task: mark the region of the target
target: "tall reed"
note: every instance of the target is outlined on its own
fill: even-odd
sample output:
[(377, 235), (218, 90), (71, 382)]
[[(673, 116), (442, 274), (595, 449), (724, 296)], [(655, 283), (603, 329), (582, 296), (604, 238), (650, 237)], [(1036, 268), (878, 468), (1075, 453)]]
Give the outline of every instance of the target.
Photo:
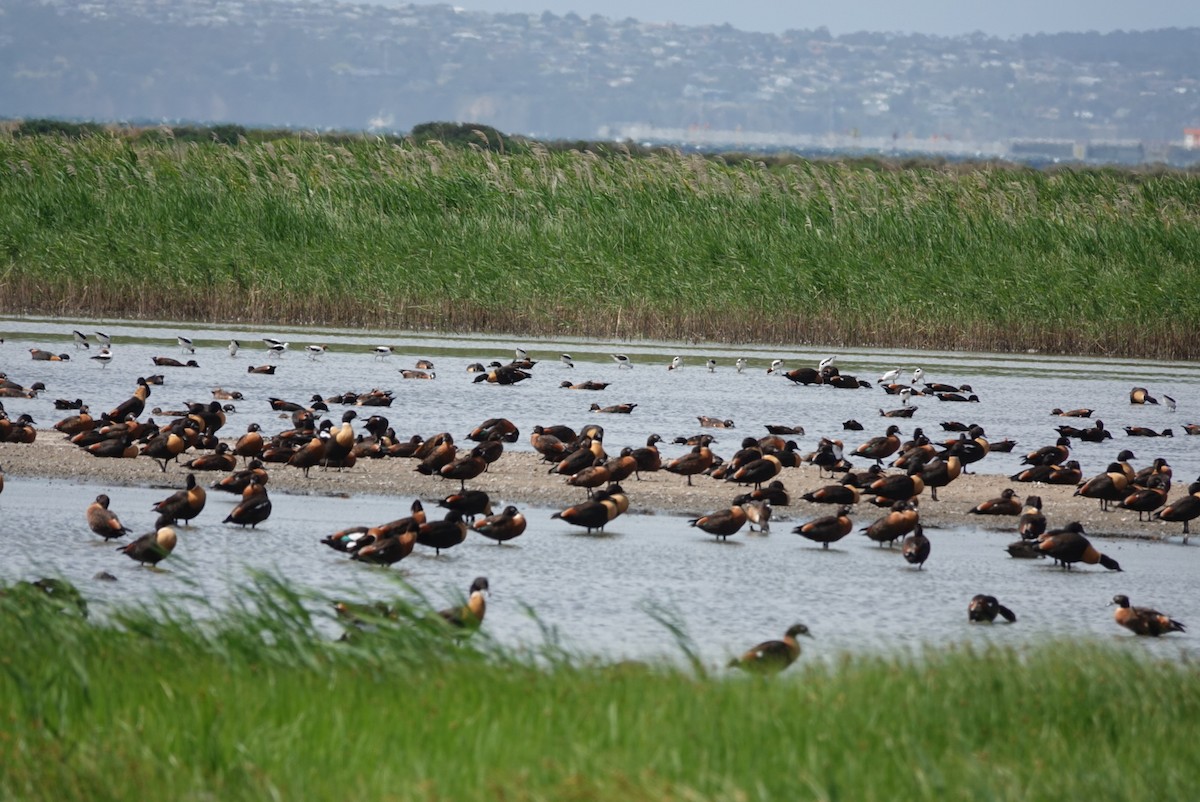
[(296, 137), (229, 145), (136, 140), (108, 134), (74, 139), (0, 136), (0, 310), (11, 313), (124, 315), (556, 334), (1058, 351), (1188, 358), (1200, 351), (1189, 327), (1200, 315), (1195, 288), (1200, 278), (1200, 175), (1175, 172), (1141, 173), (1083, 169), (1050, 173), (992, 165), (881, 170), (838, 162), (765, 164), (665, 153), (637, 158), (538, 148), (505, 156), (486, 150), (368, 140), (325, 143)]
[(241, 606), (196, 617), (172, 599), (157, 609), (118, 608), (98, 622), (29, 594), (0, 596), (0, 634), (6, 646), (0, 685), (0, 797), (38, 800), (158, 798), (637, 799), (1185, 799), (1192, 794), (1200, 748), (1192, 736), (1200, 705), (1194, 665), (1151, 662), (1132, 648), (1048, 645), (1025, 654), (1000, 647), (929, 652), (915, 658), (858, 656), (828, 663), (803, 663), (770, 680), (664, 665), (598, 664), (548, 648), (541, 655), (510, 653), (484, 641), (453, 639), (425, 614), (423, 604), (403, 605), (348, 641), (333, 641), (316, 600), (269, 579), (243, 589)]

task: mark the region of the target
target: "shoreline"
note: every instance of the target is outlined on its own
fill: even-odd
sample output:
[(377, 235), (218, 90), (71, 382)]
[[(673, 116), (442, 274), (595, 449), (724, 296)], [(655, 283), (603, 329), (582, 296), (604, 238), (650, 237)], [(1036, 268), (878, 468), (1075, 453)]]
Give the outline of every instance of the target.
[[(939, 502), (932, 501), (927, 492), (918, 497), (922, 525), (928, 528), (974, 528), (1016, 534), (1017, 517), (975, 515), (968, 512), (975, 504), (995, 497), (1011, 486), (1022, 500), (1029, 495), (1041, 495), (1049, 529), (1080, 521), (1090, 536), (1161, 540), (1182, 537), (1182, 524), (1157, 521), (1139, 522), (1136, 512), (1116, 509), (1102, 513), (1096, 500), (1073, 496), (1074, 487), (1015, 483), (1006, 476), (973, 473), (963, 475), (939, 491)], [(165, 473), (151, 459), (99, 459), (69, 443), (53, 430), (40, 430), (33, 444), (0, 443), (0, 463), (8, 479), (57, 479), (122, 486), (181, 488), (189, 470), (180, 463), (169, 464)], [(455, 481), (415, 473), (416, 460), (398, 458), (360, 460), (354, 467), (343, 471), (314, 469), (306, 480), (300, 470), (284, 465), (267, 465), (270, 476), (268, 490), (275, 493), (352, 497), (358, 493), (406, 498), (398, 517), (406, 513), (409, 498), (432, 502), (458, 490)], [(548, 466), (537, 453), (507, 451), (485, 473), (468, 483), (468, 488), (488, 492), (498, 513), (498, 503), (558, 510), (584, 501), (585, 491), (565, 484), (565, 477), (547, 473)], [(623, 482), (633, 512), (695, 517), (728, 507), (733, 497), (749, 488), (699, 475), (690, 488), (684, 477), (661, 470), (638, 481), (632, 477)], [(778, 476), (792, 496), (791, 506), (773, 508), (774, 531), (790, 533), (792, 526), (836, 512), (836, 505), (807, 503), (799, 496), (836, 480), (820, 477), (815, 466), (788, 467)], [(885, 514), (885, 510), (863, 500), (851, 509), (856, 531)], [(207, 488), (225, 473), (196, 471), (197, 482)], [(1184, 495), (1183, 486), (1172, 490), (1169, 503)]]

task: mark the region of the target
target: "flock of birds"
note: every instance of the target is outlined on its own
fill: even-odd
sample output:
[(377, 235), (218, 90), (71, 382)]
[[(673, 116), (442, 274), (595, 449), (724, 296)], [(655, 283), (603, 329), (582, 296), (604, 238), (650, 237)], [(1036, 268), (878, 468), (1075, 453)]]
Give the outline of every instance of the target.
[[(436, 502), (447, 514), (431, 520), (419, 499), (403, 519), (331, 533), (320, 542), (356, 561), (393, 566), (421, 546), (440, 552), (463, 543), (471, 530), (502, 545), (524, 533), (528, 522), (514, 505), (496, 513), (486, 492), (467, 488), (521, 436), (516, 425), (504, 418), (487, 419), (466, 436), (474, 445), (462, 449), (450, 433), (399, 438), (383, 414), (360, 415), (358, 408), (392, 406), (390, 390), (313, 397), (305, 403), (267, 398), (271, 410), (289, 415), (290, 427), (268, 437), (257, 422), (236, 438), (222, 437), (229, 400), (244, 400), (241, 393), (214, 389), (212, 400), (161, 413), (171, 418), (160, 425), (143, 417), (153, 387), (163, 376), (139, 378), (128, 400), (95, 417), (81, 400), (58, 399), (55, 407), (73, 412), (52, 427), (97, 458), (151, 458), (163, 468), (189, 454), (185, 486), (155, 504), (155, 528), (118, 549), (139, 563), (153, 566), (170, 556), (179, 541), (175, 525), (191, 523), (205, 508), (208, 493), (195, 477), (198, 472), (225, 473), (209, 488), (241, 497), (222, 523), (254, 528), (271, 517), (268, 464), (301, 470), (352, 468), (360, 459), (411, 458), (418, 473), (459, 482), (459, 489)], [(789, 436), (804, 435), (802, 427), (769, 424), (767, 437), (746, 437), (728, 459), (715, 454), (710, 433), (675, 439), (691, 450), (671, 460), (659, 453), (660, 436), (652, 433), (641, 447), (625, 447), (613, 456), (605, 450), (603, 426), (534, 425), (529, 443), (566, 483), (585, 490), (587, 498), (550, 516), (590, 532), (603, 529), (631, 506), (622, 483), (660, 470), (683, 476), (689, 486), (700, 474), (739, 486), (729, 505), (689, 520), (690, 525), (723, 540), (748, 527), (768, 533), (773, 508), (792, 504), (780, 477), (784, 469), (809, 464), (838, 479), (801, 495), (807, 503), (835, 505), (836, 512), (797, 524), (792, 531), (827, 548), (855, 530), (851, 512), (862, 501), (884, 509), (882, 516), (858, 530), (881, 546), (901, 541), (900, 555), (919, 570), (931, 555), (931, 543), (920, 521), (919, 503), (926, 490), (930, 499), (991, 452), (1013, 449), (1012, 441), (990, 442), (981, 426), (943, 423), (957, 437), (935, 442), (919, 428), (904, 442), (897, 425), (849, 450), (838, 438), (822, 437), (815, 450), (804, 454)], [(1200, 516), (1200, 479), (1170, 505), (1171, 470), (1162, 458), (1138, 472), (1129, 465), (1133, 453), (1124, 449), (1104, 473), (1085, 479), (1077, 461), (1070, 459), (1072, 438), (1096, 443), (1113, 437), (1098, 419), (1090, 427), (1059, 426), (1056, 443), (1027, 453), (1012, 481), (1075, 486), (1074, 494), (1164, 520), (1182, 522), (1185, 543), (1190, 520)], [(1019, 539), (1007, 548), (1014, 558), (1051, 558), (1067, 569), (1079, 563), (1120, 571), (1118, 563), (1097, 550), (1078, 521), (1049, 530), (1038, 494), (1021, 501), (1012, 489), (971, 509), (974, 514), (1016, 516)], [(949, 402), (980, 402), (970, 386), (925, 382), (923, 370), (889, 370), (872, 382), (840, 372), (831, 356), (814, 366), (785, 370), (784, 360), (774, 359), (766, 370), (798, 384), (851, 389), (880, 387), (900, 405), (879, 411), (883, 418), (910, 418), (922, 396)], [(812, 636), (805, 624), (796, 624), (779, 640), (763, 642), (730, 663), (746, 670), (773, 672), (787, 667), (801, 654), (797, 636)], [(1182, 624), (1154, 610), (1131, 606), (1126, 595), (1116, 595), (1116, 623), (1144, 636), (1184, 630)], [(477, 382), (512, 384), (531, 378), (536, 361), (518, 348), (512, 362), (468, 365)], [(107, 541), (130, 535), (102, 493), (85, 511), (89, 529)], [(467, 604), (442, 615), (456, 626), (478, 626), (485, 614), (488, 583), (482, 576), (472, 583)], [(969, 621), (1016, 621), (1016, 614), (991, 595), (978, 594), (968, 604)], [(38, 433), (28, 415), (10, 421), (0, 405), (0, 442), (34, 442)], [(101, 346), (92, 358), (106, 368), (114, 358), (111, 336), (73, 332), (77, 350)], [(24, 387), (0, 373), (0, 397), (34, 398), (47, 388), (40, 381)], [(400, 373), (406, 378), (436, 378), (432, 361), (424, 360)], [(733, 429), (733, 419), (698, 415), (700, 429)], [(262, 338), (268, 357), (281, 358), (291, 347), (287, 341)], [(638, 404), (590, 405), (594, 413), (631, 414)], [(562, 388), (603, 391), (610, 383), (562, 381)], [(70, 355), (30, 348), (33, 360), (66, 361)], [(1131, 404), (1160, 403), (1143, 387), (1130, 391)], [(155, 366), (191, 367), (196, 361), (154, 356)], [(331, 350), (324, 344), (304, 346), (307, 357), (318, 360)], [(196, 353), (194, 340), (180, 335), (176, 341), (185, 357)], [(1089, 419), (1094, 410), (1054, 410), (1053, 415)], [(1171, 431), (1125, 429), (1129, 436), (1171, 436)], [(381, 345), (369, 349), (380, 361), (394, 355), (394, 347)], [(633, 370), (633, 360), (626, 354), (611, 355), (618, 368)], [(240, 341), (231, 339), (226, 349), (233, 358), (243, 351)], [(558, 363), (574, 369), (575, 359), (563, 352)], [(274, 365), (250, 366), (250, 372), (272, 373)], [(682, 370), (683, 357), (674, 357), (666, 369)], [(330, 404), (348, 407), (336, 422)], [(858, 421), (846, 420), (844, 430), (863, 430)], [(1164, 395), (1161, 402), (1174, 412), (1175, 399)], [(740, 374), (749, 364), (738, 358), (733, 366)], [(854, 459), (867, 461), (868, 468), (855, 470)], [(704, 368), (714, 372), (719, 364), (710, 358)], [(1200, 434), (1200, 426), (1187, 425), (1187, 434)]]

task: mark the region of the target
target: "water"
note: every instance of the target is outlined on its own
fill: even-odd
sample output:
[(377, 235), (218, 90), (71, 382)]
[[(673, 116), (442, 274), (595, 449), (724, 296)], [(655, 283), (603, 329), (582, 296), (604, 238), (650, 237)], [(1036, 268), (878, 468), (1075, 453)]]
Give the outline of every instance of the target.
[[(769, 536), (741, 533), (721, 544), (673, 515), (624, 515), (603, 535), (590, 535), (550, 518), (551, 510), (526, 509), (530, 530), (503, 548), (476, 536), (439, 557), (419, 551), (391, 570), (359, 565), (319, 544), (320, 537), (347, 526), (382, 522), (407, 514), (410, 498), (273, 495), (274, 515), (258, 532), (219, 524), (236, 499), (211, 497), (196, 525), (180, 528), (180, 545), (160, 573), (141, 568), (87, 531), (82, 512), (97, 493), (108, 492), (121, 519), (139, 532), (150, 529), (150, 505), (172, 491), (10, 477), (0, 501), (1, 579), (62, 575), (79, 583), (98, 610), (133, 599), (172, 598), (198, 589), (214, 600), (228, 599), (252, 569), (271, 571), (306, 589), (364, 598), (397, 595), (396, 574), (441, 605), (455, 602), (476, 575), (488, 575), (492, 589), (486, 627), (502, 644), (537, 644), (548, 626), (572, 649), (606, 658), (680, 657), (660, 617), (680, 622), (705, 660), (714, 665), (761, 639), (777, 637), (794, 621), (807, 622), (817, 638), (804, 647), (818, 659), (846, 651), (891, 651), (959, 641), (1027, 643), (1049, 638), (1125, 638), (1106, 605), (1117, 592), (1188, 622), (1200, 622), (1200, 602), (1193, 593), (1194, 547), (1111, 540), (1100, 546), (1124, 566), (1124, 574), (1091, 567), (1066, 573), (1044, 563), (1013, 560), (1002, 551), (1011, 534), (961, 529), (929, 531), (934, 552), (923, 572), (854, 533), (827, 552), (778, 525)], [(314, 393), (391, 389), (398, 400), (385, 413), (399, 433), (467, 432), (488, 417), (510, 417), (524, 433), (514, 449), (529, 450), (526, 433), (537, 423), (604, 424), (607, 444), (640, 445), (651, 431), (667, 438), (699, 432), (696, 415), (734, 419), (737, 429), (717, 433), (719, 453), (730, 453), (742, 436), (763, 434), (766, 422), (805, 426), (802, 449), (828, 434), (853, 445), (886, 428), (877, 410), (899, 405), (879, 391), (798, 386), (764, 371), (779, 356), (791, 367), (814, 364), (831, 351), (695, 344), (509, 340), (492, 337), (322, 330), (247, 331), (186, 324), (0, 319), (0, 369), (25, 385), (41, 380), (48, 388), (39, 399), (3, 399), (10, 418), (27, 411), (44, 427), (66, 414), (52, 409), (53, 398), (84, 398), (98, 411), (127, 398), (138, 376), (160, 371), (168, 377), (147, 405), (168, 408), (210, 399), (214, 386), (245, 393), (225, 431), (239, 432), (256, 420), (270, 433), (291, 425), (268, 410), (268, 395), (303, 402)], [(992, 439), (1011, 437), (1019, 442), (1016, 455), (991, 455), (977, 468), (990, 473), (1015, 473), (1021, 453), (1054, 441), (1054, 426), (1067, 421), (1047, 414), (1052, 407), (1093, 407), (1117, 438), (1102, 444), (1074, 443), (1086, 475), (1101, 471), (1121, 447), (1133, 448), (1141, 464), (1163, 455), (1184, 482), (1200, 473), (1200, 458), (1181, 424), (1195, 421), (1200, 367), (1190, 363), (1130, 363), (1024, 355), (840, 350), (837, 365), (870, 381), (892, 367), (923, 367), (927, 380), (970, 385), (983, 402), (962, 405), (918, 398), (916, 418), (896, 421), (907, 436), (917, 424), (936, 434), (943, 419), (981, 423)], [(510, 359), (516, 345), (542, 361), (529, 381), (506, 387), (473, 383), (466, 364)], [(996, 595), (1020, 616), (1016, 625), (968, 626), (966, 602), (980, 591)], [(114, 338), (114, 361), (104, 369), (71, 343), (71, 329), (108, 331)], [(1128, 392), (1136, 384), (1177, 398), (1180, 411), (1128, 404)], [(403, 380), (397, 372), (422, 357), (436, 362), (436, 381)], [(1119, 428), (1131, 424), (1177, 430), (1175, 438), (1128, 439)], [(1185, 636), (1137, 645), (1173, 656), (1195, 652)], [(557, 386), (563, 379), (612, 381), (603, 392), (568, 391)], [(278, 360), (267, 357), (260, 336), (291, 340), (293, 352)], [(157, 354), (196, 359), (201, 368), (155, 368), (149, 358)], [(72, 354), (69, 363), (31, 362), (31, 346)], [(638, 403), (632, 415), (593, 415), (591, 404)], [(312, 361), (299, 352), (309, 342), (329, 345), (328, 355)], [(276, 376), (249, 375), (247, 364), (278, 363)], [(395, 356), (377, 360), (368, 349), (381, 343), (396, 346)], [(180, 354), (176, 334), (194, 338), (197, 354)], [(864, 433), (842, 432), (841, 421), (853, 417), (865, 424)], [(243, 351), (234, 359), (224, 349), (231, 336), (243, 341)], [(570, 351), (578, 367), (571, 371), (556, 362), (559, 352)], [(609, 356), (628, 353), (636, 367), (622, 370)], [(91, 579), (100, 569), (117, 575), (115, 584)], [(751, 361), (742, 375), (731, 367), (739, 355)], [(665, 369), (675, 354), (685, 359), (681, 371)], [(720, 360), (715, 374), (702, 367), (709, 356)]]

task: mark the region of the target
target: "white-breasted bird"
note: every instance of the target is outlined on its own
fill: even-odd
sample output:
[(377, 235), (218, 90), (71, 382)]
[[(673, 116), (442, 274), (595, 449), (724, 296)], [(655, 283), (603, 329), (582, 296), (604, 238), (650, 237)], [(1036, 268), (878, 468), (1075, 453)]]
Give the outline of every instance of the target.
[(671, 362), (668, 366), (668, 370), (676, 370), (681, 368), (683, 364), (682, 356), (675, 356)]
[(706, 367), (709, 372), (714, 372), (717, 365), (715, 358), (709, 358), (706, 363)]
[(833, 365), (837, 358), (837, 355), (832, 355), (823, 359), (819, 362), (818, 369), (819, 371), (823, 371), (827, 368)]
[(883, 384), (890, 384), (895, 382), (899, 377), (902, 371), (902, 368), (898, 367), (888, 371), (881, 375), (878, 380), (878, 383)]
[(304, 348), (310, 359), (314, 359), (325, 354), (328, 349), (327, 345), (310, 344)]
[(376, 346), (372, 348), (372, 353), (378, 358), (383, 358), (392, 355), (394, 349), (390, 346), (384, 346)]
[(97, 341), (105, 348), (111, 347), (111, 337), (107, 333), (100, 331), (95, 331), (94, 335)]
[(73, 337), (77, 349), (81, 348), (86, 349), (90, 348), (87, 336), (79, 330), (73, 330)]
[(735, 362), (735, 366), (738, 373), (742, 373), (747, 364), (747, 360), (743, 357), (739, 357)]
[(113, 357), (111, 350), (107, 348), (102, 348), (99, 353), (90, 358), (97, 361), (99, 361), (102, 367), (107, 367)]
[(781, 359), (773, 359), (767, 371), (768, 374), (772, 374), (778, 372), (783, 369), (784, 361)]
[(632, 362), (627, 354), (612, 354), (611, 356), (618, 365), (618, 367), (633, 368)]
[(560, 361), (565, 367), (572, 368), (574, 367), (574, 363), (571, 355), (563, 352), (560, 356)]
[(183, 352), (194, 354), (195, 352), (195, 348), (192, 339), (185, 336), (179, 335), (177, 338), (177, 342)]
[(1176, 411), (1177, 404), (1175, 399), (1169, 395), (1163, 394), (1162, 397), (1164, 400), (1167, 411), (1172, 413)]
[(914, 370), (911, 383), (915, 385), (916, 384), (920, 383), (925, 373), (921, 367), (918, 367)]
[(238, 351), (240, 347), (239, 341), (235, 339), (231, 339), (227, 347), (230, 357), (236, 357)]

